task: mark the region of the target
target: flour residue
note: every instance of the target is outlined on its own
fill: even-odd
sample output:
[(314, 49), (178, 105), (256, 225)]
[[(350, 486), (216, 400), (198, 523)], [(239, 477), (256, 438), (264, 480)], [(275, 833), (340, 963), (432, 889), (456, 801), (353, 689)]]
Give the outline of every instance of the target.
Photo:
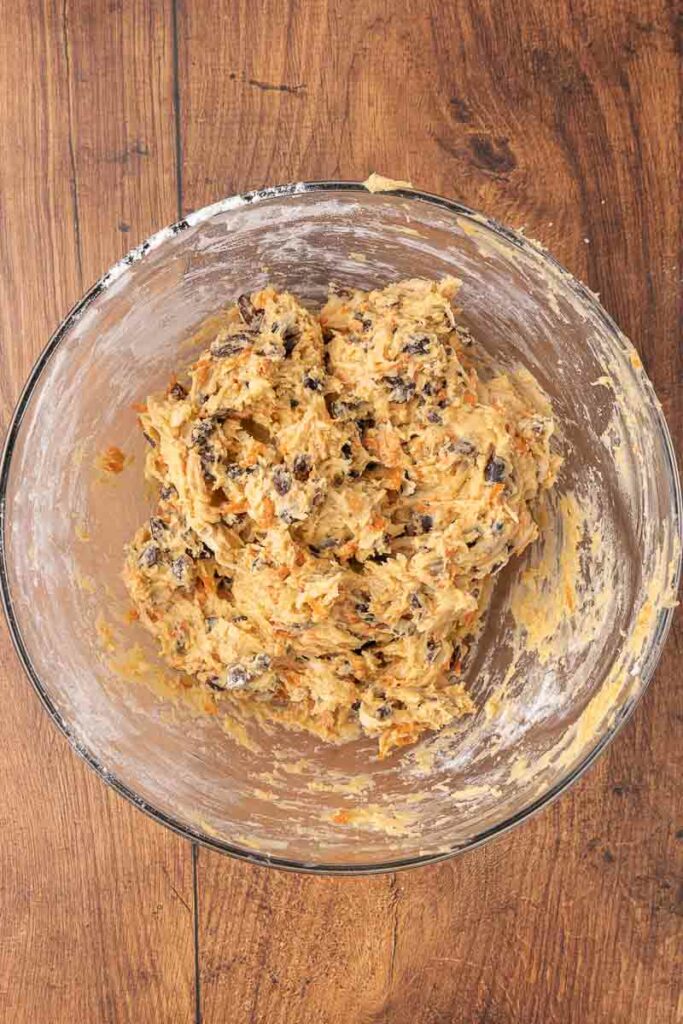
[(538, 547), (530, 565), (522, 571), (511, 601), (511, 609), (517, 626), (524, 631), (527, 649), (534, 649), (542, 663), (546, 663), (557, 650), (554, 642), (562, 628), (568, 635), (581, 597), (578, 592), (580, 571), (579, 548), (586, 529), (586, 523), (575, 494), (564, 494), (559, 497), (559, 518), (556, 530), (546, 533), (549, 522), (547, 511), (542, 511), (541, 532), (545, 542)]

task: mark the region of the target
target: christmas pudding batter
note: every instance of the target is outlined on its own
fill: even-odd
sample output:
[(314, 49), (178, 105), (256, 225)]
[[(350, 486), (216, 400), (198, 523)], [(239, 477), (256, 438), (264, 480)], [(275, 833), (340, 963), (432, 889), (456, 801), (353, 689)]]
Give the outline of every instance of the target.
[(536, 511), (541, 493), (553, 484), (560, 459), (549, 450), (553, 424), (551, 404), (527, 371), (497, 375), (484, 361), (467, 330), (457, 324), (456, 279), (408, 280), (369, 293), (333, 287), (317, 318), (289, 294), (264, 288), (205, 323), (200, 335), (207, 347), (195, 364), (161, 396), (150, 396), (140, 419), (148, 443), (147, 474), (159, 487), (158, 505), (128, 547), (125, 578), (141, 622), (156, 637), (163, 659), (221, 701), (338, 743), (364, 734), (378, 738), (380, 756), (475, 710), (460, 678), (462, 664), (486, 606), (494, 575), (537, 536)]

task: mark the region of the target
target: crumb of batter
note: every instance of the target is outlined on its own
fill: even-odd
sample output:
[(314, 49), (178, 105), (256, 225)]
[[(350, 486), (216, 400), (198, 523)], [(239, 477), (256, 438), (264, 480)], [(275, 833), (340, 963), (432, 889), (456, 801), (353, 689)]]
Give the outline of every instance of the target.
[(372, 172), (366, 180), (362, 183), (370, 193), (397, 191), (403, 189), (412, 189), (413, 187), (411, 182), (404, 180), (393, 179), (382, 175), (376, 172)]
[(560, 460), (550, 449), (553, 421), (550, 402), (527, 371), (496, 375), (485, 363), (453, 302), (460, 282), (449, 277), (441, 281), (407, 280), (368, 293), (334, 286), (317, 318), (290, 295), (267, 288), (241, 298), (200, 330), (205, 349), (188, 371), (172, 381), (164, 395), (149, 396), (139, 419), (149, 446), (146, 472), (159, 488), (158, 504), (128, 547), (125, 579), (142, 624), (156, 637), (164, 660), (228, 705), (338, 743), (365, 734), (378, 739), (380, 756), (475, 710), (459, 676), (498, 572), (538, 536), (537, 505), (541, 493), (553, 484)]
[(97, 456), (96, 463), (97, 468), (106, 473), (114, 475), (120, 474), (126, 466), (126, 455), (120, 448), (112, 445)]

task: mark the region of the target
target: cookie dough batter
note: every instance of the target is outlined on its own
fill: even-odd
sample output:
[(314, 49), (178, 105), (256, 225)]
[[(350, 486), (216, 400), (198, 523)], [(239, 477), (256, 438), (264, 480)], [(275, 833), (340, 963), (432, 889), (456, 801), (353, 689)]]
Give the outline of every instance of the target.
[(368, 293), (333, 286), (317, 318), (291, 295), (268, 288), (245, 297), (204, 325), (199, 335), (206, 349), (184, 377), (172, 381), (165, 395), (149, 397), (140, 419), (148, 443), (147, 475), (159, 485), (158, 505), (128, 547), (125, 578), (140, 620), (157, 639), (163, 658), (220, 702), (235, 702), (245, 710), (336, 742), (366, 734), (378, 739), (380, 756), (475, 710), (459, 676), (497, 572), (537, 536), (536, 509), (540, 493), (553, 484), (560, 459), (549, 451), (553, 422), (550, 404), (529, 373), (495, 374), (459, 320), (454, 300), (460, 282), (450, 277), (439, 282), (411, 279)]

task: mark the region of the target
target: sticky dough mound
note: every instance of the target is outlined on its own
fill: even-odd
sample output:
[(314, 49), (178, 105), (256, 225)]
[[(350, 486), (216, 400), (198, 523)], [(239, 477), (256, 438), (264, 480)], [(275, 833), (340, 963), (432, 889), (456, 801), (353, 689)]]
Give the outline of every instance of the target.
[(380, 756), (475, 710), (460, 678), (462, 666), (488, 600), (493, 576), (539, 534), (534, 515), (541, 492), (553, 485), (559, 460), (549, 449), (554, 420), (549, 402), (529, 373), (495, 374), (458, 318), (453, 302), (460, 282), (448, 277), (439, 282), (411, 279), (369, 293), (333, 288), (317, 319), (291, 295), (266, 287), (206, 322), (196, 339), (206, 348), (182, 380), (174, 380), (164, 396), (149, 396), (140, 422), (150, 444), (146, 472), (159, 486), (158, 506), (128, 547), (125, 578), (141, 622), (156, 637), (164, 660), (210, 694), (212, 704), (237, 703), (240, 708), (332, 741), (377, 737)]

